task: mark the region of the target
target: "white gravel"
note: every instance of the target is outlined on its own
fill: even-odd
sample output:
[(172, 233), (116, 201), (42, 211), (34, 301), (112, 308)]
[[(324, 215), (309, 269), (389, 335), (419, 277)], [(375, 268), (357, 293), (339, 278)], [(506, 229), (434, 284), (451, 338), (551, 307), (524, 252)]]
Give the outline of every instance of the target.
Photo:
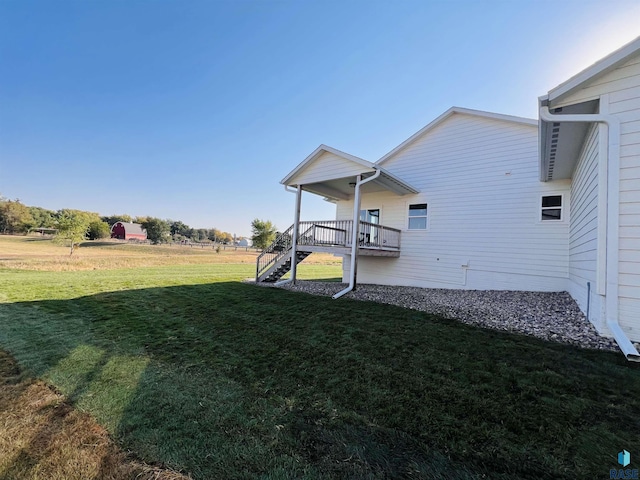
[[(494, 329), (527, 334), (546, 340), (556, 341), (588, 348), (617, 351), (618, 347), (614, 340), (600, 336), (592, 325), (585, 317), (567, 292), (484, 291), (474, 290), (432, 289), (367, 284), (358, 286), (356, 291), (348, 293), (344, 298), (373, 301), (428, 312), (470, 324)], [(345, 288), (347, 284), (323, 282), (298, 281), (297, 285), (285, 284), (281, 288), (317, 295), (330, 296)], [(258, 284), (266, 286), (273, 286), (273, 284)]]

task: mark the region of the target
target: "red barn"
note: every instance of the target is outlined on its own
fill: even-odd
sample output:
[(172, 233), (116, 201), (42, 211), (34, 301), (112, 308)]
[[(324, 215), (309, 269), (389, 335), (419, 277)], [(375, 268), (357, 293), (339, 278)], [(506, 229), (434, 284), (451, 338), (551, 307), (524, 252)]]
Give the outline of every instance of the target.
[(145, 241), (147, 238), (147, 234), (140, 224), (124, 222), (116, 222), (111, 228), (111, 238), (126, 240), (136, 240)]

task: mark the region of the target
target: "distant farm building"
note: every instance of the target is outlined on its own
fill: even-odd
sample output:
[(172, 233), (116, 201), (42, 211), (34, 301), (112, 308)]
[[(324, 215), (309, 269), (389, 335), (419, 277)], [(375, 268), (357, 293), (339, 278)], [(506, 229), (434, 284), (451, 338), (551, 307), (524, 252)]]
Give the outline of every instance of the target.
[(251, 239), (243, 238), (237, 242), (237, 246), (244, 247), (251, 247), (252, 245)]
[(140, 224), (135, 223), (121, 222), (116, 222), (111, 228), (111, 238), (114, 238), (124, 240), (132, 240), (145, 241), (147, 238), (147, 234)]

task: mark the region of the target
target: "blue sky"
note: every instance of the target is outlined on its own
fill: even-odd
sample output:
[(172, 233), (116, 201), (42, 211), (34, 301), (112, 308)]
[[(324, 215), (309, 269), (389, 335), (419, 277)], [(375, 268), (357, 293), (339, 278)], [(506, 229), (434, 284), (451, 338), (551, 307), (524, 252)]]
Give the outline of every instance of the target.
[[(373, 162), (453, 105), (535, 118), (537, 97), (640, 34), (640, 1), (352, 1), (50, 1), (0, 1), (0, 194), (49, 209), (76, 208), (107, 214), (124, 213), (179, 219), (193, 227), (214, 227), (240, 235), (249, 235), (252, 218), (272, 219), (281, 230), (292, 224), (294, 199), (278, 182), (322, 142)], [(334, 207), (309, 193), (303, 197), (302, 215), (307, 219), (334, 218)]]

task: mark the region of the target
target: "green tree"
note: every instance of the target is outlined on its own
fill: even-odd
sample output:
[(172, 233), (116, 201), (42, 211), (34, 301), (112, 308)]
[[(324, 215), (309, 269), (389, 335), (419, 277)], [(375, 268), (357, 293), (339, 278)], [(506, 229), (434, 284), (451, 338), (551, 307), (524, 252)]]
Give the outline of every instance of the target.
[(56, 236), (56, 240), (61, 243), (69, 245), (70, 249), (70, 257), (79, 244), (79, 243), (86, 239), (89, 227), (92, 221), (96, 220), (97, 215), (89, 212), (69, 209), (65, 209), (57, 211), (56, 227), (58, 231)]
[(109, 224), (101, 220), (94, 220), (89, 224), (88, 229), (88, 240), (95, 240), (109, 237), (111, 232)]
[(190, 236), (189, 234), (191, 230), (189, 226), (180, 221), (170, 221), (170, 232), (172, 236), (177, 235), (186, 236)]
[(220, 242), (221, 240), (222, 232), (216, 228), (212, 228), (208, 230), (208, 239), (212, 241), (213, 242)]
[(275, 240), (277, 229), (272, 223), (271, 221), (265, 221), (258, 219), (254, 219), (251, 225), (252, 231), (252, 241), (254, 246), (261, 249), (265, 249), (268, 246)]
[(192, 238), (197, 242), (205, 242), (208, 240), (209, 232), (206, 228), (199, 228), (193, 230), (193, 236)]
[(124, 214), (120, 214), (122, 215), (118, 215), (102, 216), (100, 219), (104, 222), (105, 222), (110, 226), (111, 226), (118, 222), (123, 222), (128, 223), (132, 222), (132, 218), (130, 215)]
[(140, 222), (142, 226), (147, 232), (147, 239), (153, 244), (165, 243), (169, 241), (170, 231), (170, 222), (157, 218), (151, 217), (147, 217), (145, 221)]
[(29, 208), (16, 199), (15, 201), (3, 201), (0, 205), (0, 229), (4, 233), (26, 233), (33, 224), (33, 220)]
[(33, 207), (28, 207), (33, 220), (33, 228), (55, 228), (56, 216), (56, 212), (39, 207), (35, 207), (31, 206)]

